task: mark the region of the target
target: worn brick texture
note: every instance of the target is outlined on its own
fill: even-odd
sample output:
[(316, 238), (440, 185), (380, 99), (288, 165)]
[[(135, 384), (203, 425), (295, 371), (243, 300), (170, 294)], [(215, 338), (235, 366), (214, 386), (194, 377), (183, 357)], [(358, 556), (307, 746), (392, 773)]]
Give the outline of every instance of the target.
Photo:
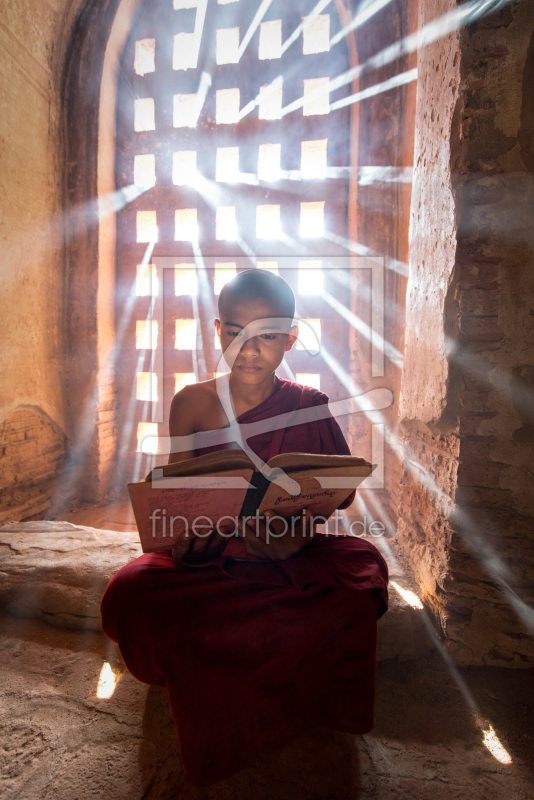
[(42, 517), (50, 507), (63, 470), (65, 451), (65, 441), (61, 432), (45, 417), (33, 410), (21, 409), (10, 414), (0, 426), (0, 522), (11, 520), (19, 521)]
[[(534, 663), (534, 508), (532, 447), (534, 440), (534, 161), (532, 154), (534, 111), (534, 2), (528, 0), (507, 5), (495, 14), (480, 19), (461, 32), (454, 44), (461, 85), (455, 106), (450, 111), (450, 185), (456, 209), (456, 237), (454, 267), (444, 288), (442, 323), (448, 347), (448, 372), (442, 404), (447, 413), (418, 425), (417, 414), (406, 414), (405, 459), (401, 488), (399, 540), (414, 569), (422, 593), (441, 625), (447, 649), (459, 664), (529, 667)], [(447, 65), (445, 52), (432, 65), (437, 75)]]

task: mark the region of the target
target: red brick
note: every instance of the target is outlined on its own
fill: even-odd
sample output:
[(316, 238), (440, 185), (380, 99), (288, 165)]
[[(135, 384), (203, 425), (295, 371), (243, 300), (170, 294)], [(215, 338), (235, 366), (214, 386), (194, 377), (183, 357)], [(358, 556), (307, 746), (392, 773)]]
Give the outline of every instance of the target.
[(467, 290), (460, 291), (459, 296), (459, 308), (462, 315), (469, 315), (473, 314), (481, 316), (497, 315), (500, 307), (500, 299), (498, 291), (478, 288), (471, 288)]
[(497, 316), (477, 317), (479, 316), (464, 316), (460, 318), (460, 327), (461, 337), (463, 340), (484, 342), (487, 341), (501, 341), (504, 337), (503, 331), (499, 328)]
[(458, 472), (458, 484), (464, 486), (470, 486), (490, 488), (498, 487), (501, 471), (501, 466), (495, 463), (462, 459), (459, 465)]

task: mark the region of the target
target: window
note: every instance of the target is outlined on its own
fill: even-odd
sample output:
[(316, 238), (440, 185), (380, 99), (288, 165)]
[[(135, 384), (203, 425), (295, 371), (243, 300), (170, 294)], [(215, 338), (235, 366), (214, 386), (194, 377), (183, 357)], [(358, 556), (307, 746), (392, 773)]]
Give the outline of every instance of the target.
[(155, 71), (155, 39), (144, 39), (135, 42), (135, 52), (134, 69), (135, 73), (141, 76)]
[(180, 209), (175, 211), (175, 241), (186, 241), (193, 242), (197, 240), (198, 236), (197, 213), (197, 208), (189, 208), (185, 209)]
[(175, 323), (175, 348), (178, 350), (195, 350), (196, 348), (197, 323), (195, 319), (177, 319)]
[(216, 124), (231, 124), (239, 122), (240, 100), (240, 90), (236, 88), (217, 90), (216, 95)]
[(158, 331), (158, 321), (141, 320), (136, 321), (136, 332), (135, 345), (137, 350), (157, 349)]
[(136, 294), (138, 297), (157, 296), (159, 291), (159, 286), (156, 266), (152, 264), (142, 264), (136, 266)]
[(196, 67), (196, 59), (194, 33), (190, 33), (180, 32), (174, 36), (173, 61), (173, 70), (185, 70)]
[(260, 27), (259, 48), (258, 56), (260, 60), (275, 59), (281, 58), (282, 52), (282, 20), (280, 19), (261, 23)]
[(329, 114), (330, 109), (329, 102), (329, 78), (304, 79), (304, 98), (303, 113), (305, 116)]
[(280, 226), (280, 205), (261, 205), (257, 207), (256, 228), (256, 234), (259, 239), (279, 239), (281, 231)]
[(138, 211), (136, 224), (137, 232), (137, 243), (143, 243), (156, 242), (158, 238), (157, 215), (156, 211)]
[[(128, 446), (126, 480), (139, 479), (154, 465), (159, 441), (168, 434), (168, 414), (173, 395), (187, 385), (210, 378), (222, 370), (220, 343), (212, 325), (223, 286), (243, 269), (259, 269), (283, 276), (295, 290), (301, 337), (287, 355), (287, 369), (278, 374), (343, 397), (343, 377), (335, 371), (350, 368), (347, 319), (336, 310), (340, 302), (349, 309), (348, 288), (335, 271), (345, 256), (349, 158), (348, 143), (350, 106), (338, 107), (338, 100), (350, 96), (351, 85), (334, 88), (333, 80), (350, 69), (344, 39), (330, 50), (330, 43), (342, 28), (334, 3), (314, 13), (318, 0), (303, 0), (298, 4), (277, 2), (252, 5), (241, 0), (219, 0), (209, 4), (203, 20), (197, 0), (159, 0), (141, 5), (124, 52), (119, 82), (117, 120), (117, 188), (136, 187), (135, 196), (117, 216), (117, 319), (125, 321), (119, 359), (118, 392), (119, 424)], [(254, 28), (252, 22), (260, 5), (264, 12)]]
[(281, 177), (281, 170), (280, 166), (281, 156), (281, 144), (262, 144), (259, 146), (258, 163), (258, 179), (268, 181), (278, 181)]
[(216, 62), (218, 65), (238, 63), (239, 59), (239, 28), (233, 28), (229, 29), (221, 29), (216, 31)]
[(327, 173), (327, 138), (321, 140), (303, 141), (301, 144), (301, 178), (306, 179), (325, 178)]
[(276, 81), (269, 85), (264, 85), (260, 87), (259, 98), (259, 118), (265, 120), (276, 120), (281, 118), (282, 114), (283, 87), (281, 81)]
[(314, 54), (330, 50), (330, 16), (326, 14), (305, 17), (303, 23), (303, 54)]
[(158, 385), (157, 374), (152, 372), (138, 372), (137, 376), (136, 399), (146, 402), (156, 402), (158, 399)]
[(193, 184), (197, 175), (196, 167), (197, 161), (197, 155), (196, 151), (178, 151), (173, 153), (173, 164), (172, 179), (174, 185), (183, 186)]
[(214, 294), (219, 295), (224, 285), (236, 275), (237, 271), (235, 263), (215, 263)]
[(139, 132), (155, 130), (155, 107), (154, 98), (149, 97), (134, 100), (134, 128), (136, 132)]
[(235, 240), (237, 236), (236, 209), (232, 206), (226, 207), (216, 207), (216, 240)]
[(216, 161), (216, 176), (215, 178), (217, 182), (236, 182), (239, 178), (239, 147), (223, 147), (217, 148)]
[(154, 186), (156, 182), (155, 161), (155, 157), (152, 153), (145, 155), (136, 155), (134, 158), (134, 184), (139, 187), (148, 188)]
[(175, 94), (173, 100), (173, 125), (175, 128), (188, 127), (195, 127), (196, 123), (196, 94)]
[(196, 268), (196, 263), (184, 263), (176, 265), (175, 270), (175, 296), (196, 296), (198, 291), (198, 286)]

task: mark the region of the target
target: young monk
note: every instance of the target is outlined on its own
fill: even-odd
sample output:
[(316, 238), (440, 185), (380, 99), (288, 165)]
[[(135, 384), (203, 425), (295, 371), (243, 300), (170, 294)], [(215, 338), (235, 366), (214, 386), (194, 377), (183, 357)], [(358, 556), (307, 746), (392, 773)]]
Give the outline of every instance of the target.
[[(201, 536), (182, 537), (171, 552), (147, 553), (121, 569), (110, 582), (102, 601), (103, 630), (118, 645), (127, 668), (138, 680), (167, 689), (186, 774), (196, 785), (206, 785), (228, 777), (289, 737), (314, 724), (328, 725), (343, 732), (366, 733), (373, 725), (376, 654), (376, 620), (387, 609), (387, 568), (376, 547), (360, 538), (312, 533), (297, 520), (294, 536), (267, 537), (265, 525), (253, 523), (235, 531), (206, 529)], [(240, 426), (302, 409), (323, 408), (329, 399), (322, 393), (276, 377), (276, 369), (296, 341), (297, 330), (292, 324), (296, 301), (285, 280), (266, 271), (250, 270), (239, 274), (221, 290), (216, 330), (231, 365), (229, 395), (233, 408), (225, 414), (223, 397), (215, 379), (183, 388), (173, 399), (169, 423), (171, 437), (196, 436), (200, 446), (194, 450), (172, 452), (169, 461), (180, 461), (205, 452), (241, 446), (230, 427), (232, 412)], [(349, 448), (335, 419), (318, 412), (316, 420), (253, 436), (244, 444), (264, 462), (280, 452), (349, 454)], [(206, 432), (229, 428), (226, 443), (205, 447)], [(256, 335), (246, 338), (252, 326)]]

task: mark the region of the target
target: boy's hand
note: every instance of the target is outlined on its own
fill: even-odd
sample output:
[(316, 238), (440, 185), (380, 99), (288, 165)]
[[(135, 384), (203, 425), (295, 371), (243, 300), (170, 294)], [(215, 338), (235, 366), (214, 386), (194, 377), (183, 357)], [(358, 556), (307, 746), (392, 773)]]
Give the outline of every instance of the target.
[(305, 545), (310, 543), (315, 533), (315, 526), (311, 527), (308, 519), (302, 516), (297, 519), (293, 524), (276, 515), (275, 511), (270, 510), (265, 512), (264, 517), (248, 519), (245, 525), (241, 524), (239, 533), (244, 542), (246, 552), (250, 555), (262, 560), (286, 560), (301, 550)]
[(182, 535), (178, 540), (172, 551), (173, 560), (176, 565), (179, 565), (185, 555), (191, 555), (200, 556), (210, 559), (219, 557), (228, 543), (231, 530), (230, 526), (220, 526), (220, 532), (215, 528), (206, 528), (200, 529), (199, 533), (190, 536)]

